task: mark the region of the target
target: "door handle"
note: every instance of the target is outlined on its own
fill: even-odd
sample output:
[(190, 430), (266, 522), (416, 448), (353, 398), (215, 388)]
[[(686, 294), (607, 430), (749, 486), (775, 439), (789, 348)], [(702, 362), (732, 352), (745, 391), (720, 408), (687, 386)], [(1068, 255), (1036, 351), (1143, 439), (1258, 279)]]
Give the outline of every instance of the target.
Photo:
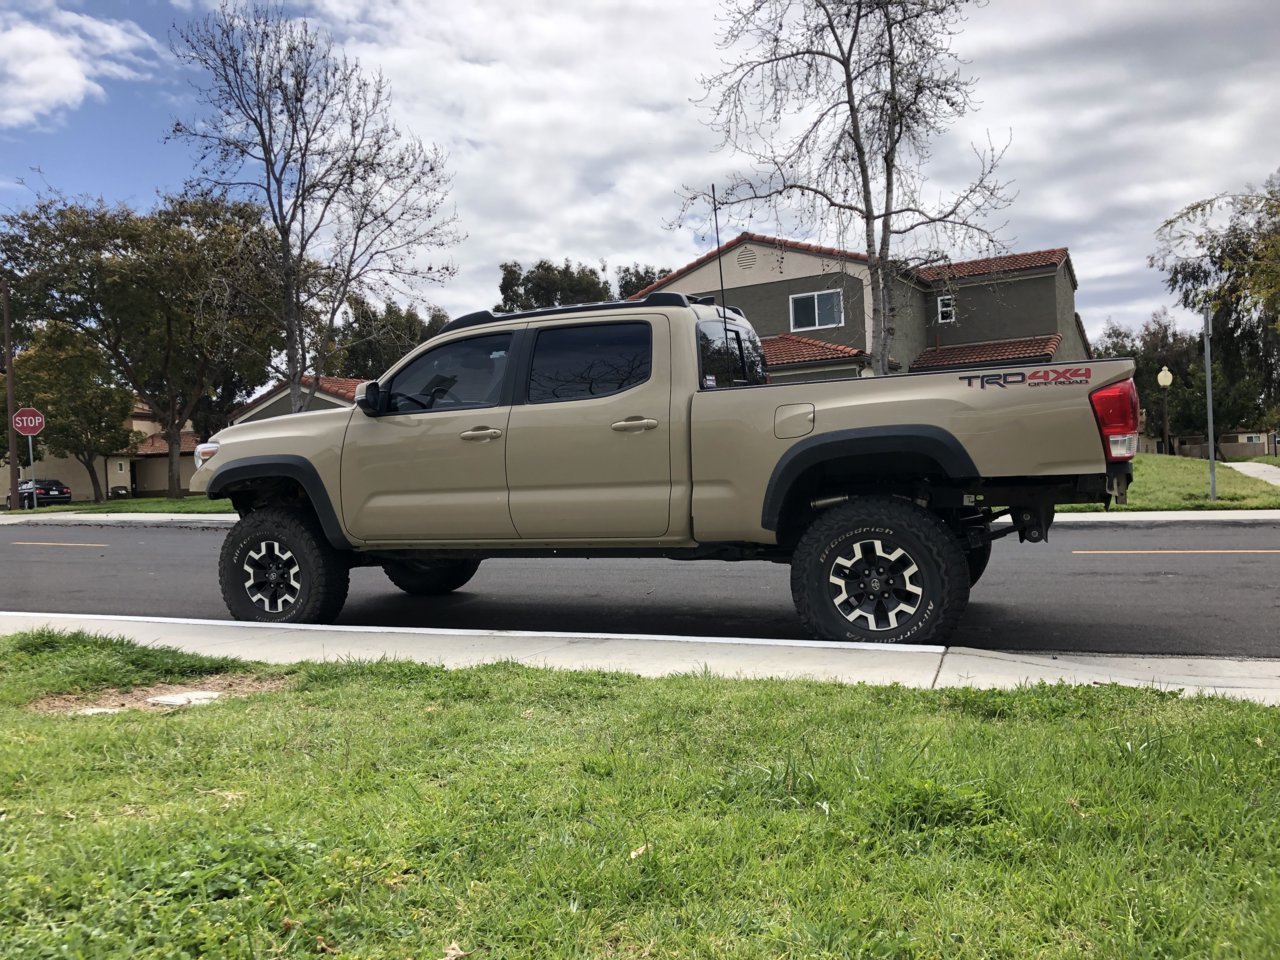
[(611, 429), (617, 432), (629, 432), (636, 433), (648, 430), (655, 429), (659, 424), (657, 420), (650, 418), (646, 418), (635, 416), (611, 424)]
[(503, 435), (503, 431), (499, 429), (486, 427), (482, 426), (464, 431), (459, 435), (461, 439), (469, 441), (478, 441), (482, 442), (499, 438)]

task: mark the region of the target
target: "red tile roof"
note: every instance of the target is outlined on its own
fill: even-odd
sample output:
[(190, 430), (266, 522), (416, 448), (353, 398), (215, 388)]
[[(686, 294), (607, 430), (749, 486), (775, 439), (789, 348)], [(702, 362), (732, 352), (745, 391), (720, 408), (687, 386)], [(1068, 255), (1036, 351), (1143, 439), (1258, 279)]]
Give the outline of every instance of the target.
[[(990, 274), (998, 274), (1060, 266), (1064, 260), (1070, 260), (1066, 247), (963, 261), (911, 270), (922, 281), (932, 283), (946, 279), (960, 279)], [(747, 232), (737, 237), (656, 281), (656, 282), (632, 295), (631, 299), (641, 299), (649, 293), (659, 289), (745, 242), (755, 242), (786, 250), (794, 250), (839, 259), (867, 263), (867, 256), (863, 253)]]
[(910, 367), (912, 371), (948, 368), (1023, 363), (1046, 362), (1052, 360), (1062, 340), (1060, 333), (1051, 335), (928, 348), (917, 357)]
[(788, 334), (762, 338), (761, 343), (767, 364), (771, 367), (797, 364), (850, 359), (869, 356), (864, 352), (849, 346), (802, 336)]
[[(162, 433), (157, 433), (148, 437), (138, 445), (135, 456), (167, 456), (169, 451), (169, 444)], [(192, 431), (184, 431), (181, 435), (181, 441), (180, 454), (194, 454), (195, 448), (199, 441), (198, 435)]]
[(963, 261), (916, 269), (915, 273), (920, 279), (930, 282), (951, 279), (958, 279), (989, 274), (1000, 274), (1059, 266), (1069, 256), (1067, 248), (1050, 249), (988, 258)]
[[(350, 403), (354, 403), (356, 390), (359, 385), (368, 381), (361, 379), (323, 376), (319, 378), (318, 391), (342, 398)], [(301, 378), (304, 389), (309, 389), (313, 379), (310, 375), (305, 375)]]
[[(353, 378), (323, 376), (319, 378), (318, 392), (341, 399), (349, 403), (354, 403), (356, 388), (366, 380)], [(287, 381), (279, 380), (271, 387), (234, 410), (229, 418), (233, 421), (251, 409), (287, 393)], [(303, 390), (309, 390), (313, 380), (312, 375), (304, 375), (301, 379)]]

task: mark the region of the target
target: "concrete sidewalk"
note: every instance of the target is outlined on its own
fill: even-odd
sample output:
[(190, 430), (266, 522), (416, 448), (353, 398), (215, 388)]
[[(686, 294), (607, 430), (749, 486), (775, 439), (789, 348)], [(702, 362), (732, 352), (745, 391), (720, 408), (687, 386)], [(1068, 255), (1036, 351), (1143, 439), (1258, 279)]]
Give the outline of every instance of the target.
[(1250, 462), (1227, 462), (1222, 465), (1254, 478), (1263, 480), (1274, 485), (1280, 486), (1280, 467), (1264, 463)]
[[(1058, 513), (1053, 525), (1098, 524), (1112, 526), (1187, 523), (1280, 523), (1280, 510), (1223, 510), (1154, 511), (1120, 511), (1084, 513)], [(115, 526), (120, 525), (185, 527), (229, 527), (239, 518), (234, 514), (90, 513), (61, 512), (41, 515), (0, 514), (0, 524), (35, 524), (85, 526)]]
[(455, 668), (500, 661), (514, 661), (532, 666), (576, 670), (611, 670), (651, 676), (706, 670), (732, 678), (808, 678), (851, 683), (890, 684), (926, 689), (949, 687), (1006, 688), (1039, 681), (1084, 684), (1112, 683), (1222, 695), (1274, 705), (1280, 704), (1280, 660), (1019, 653), (955, 647), (855, 644), (818, 641), (706, 638), (602, 634), (559, 634), (507, 631), (474, 631), (401, 628), (245, 624), (225, 621), (0, 612), (0, 633), (50, 627), (123, 636), (141, 644), (169, 646), (198, 654), (231, 656), (277, 663), (350, 659), (405, 659)]

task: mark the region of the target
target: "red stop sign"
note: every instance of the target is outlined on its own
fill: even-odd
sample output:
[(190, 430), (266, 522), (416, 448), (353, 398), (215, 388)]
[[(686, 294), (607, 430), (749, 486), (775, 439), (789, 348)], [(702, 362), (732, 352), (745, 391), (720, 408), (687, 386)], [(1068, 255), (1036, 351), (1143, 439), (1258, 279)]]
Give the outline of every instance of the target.
[(24, 436), (36, 436), (45, 428), (45, 416), (35, 408), (25, 407), (18, 410), (14, 415), (13, 421), (16, 432)]

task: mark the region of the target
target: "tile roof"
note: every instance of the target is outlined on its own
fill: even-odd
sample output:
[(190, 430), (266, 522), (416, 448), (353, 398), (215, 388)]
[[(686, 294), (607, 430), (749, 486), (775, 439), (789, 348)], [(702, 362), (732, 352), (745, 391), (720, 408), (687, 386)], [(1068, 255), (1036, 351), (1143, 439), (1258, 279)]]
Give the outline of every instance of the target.
[(761, 343), (767, 364), (771, 367), (838, 360), (845, 360), (868, 356), (865, 352), (849, 346), (802, 336), (788, 334), (762, 338)]
[(1052, 360), (1063, 339), (1060, 334), (992, 341), (928, 348), (919, 355), (910, 366), (911, 371), (1018, 363), (1044, 362)]
[(949, 279), (959, 279), (988, 274), (997, 274), (1059, 266), (1070, 255), (1065, 247), (966, 261), (962, 261), (915, 269), (915, 273), (920, 279), (931, 282)]
[[(367, 380), (355, 378), (320, 376), (317, 392), (341, 399), (350, 404), (354, 404), (356, 388)], [(279, 379), (275, 384), (234, 410), (229, 418), (232, 422), (251, 409), (287, 393), (287, 382)], [(313, 380), (312, 375), (304, 375), (301, 380), (304, 391), (309, 389)]]
[[(162, 433), (157, 433), (148, 437), (138, 445), (135, 456), (167, 456), (169, 451), (169, 444)], [(198, 435), (192, 431), (184, 431), (181, 435), (181, 441), (180, 454), (194, 454), (195, 448), (199, 441)]]
[[(1065, 259), (1069, 262), (1069, 251), (1064, 247), (970, 260), (913, 269), (911, 273), (924, 282), (931, 283), (946, 279), (961, 279), (989, 274), (998, 274), (1060, 266)], [(839, 259), (867, 263), (867, 256), (863, 253), (748, 232), (744, 232), (737, 237), (712, 250), (634, 294), (630, 299), (641, 299), (649, 293), (661, 288), (743, 243), (755, 242), (786, 250), (794, 250)]]

